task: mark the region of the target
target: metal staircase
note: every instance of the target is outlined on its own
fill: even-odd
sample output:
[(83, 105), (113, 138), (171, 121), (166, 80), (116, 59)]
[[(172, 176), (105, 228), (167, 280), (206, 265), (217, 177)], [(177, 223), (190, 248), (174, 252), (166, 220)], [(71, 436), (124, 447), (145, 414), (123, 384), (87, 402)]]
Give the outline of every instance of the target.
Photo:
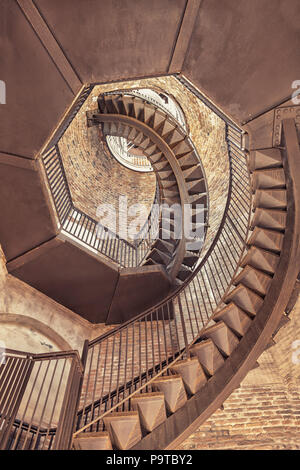
[[(109, 94), (99, 95), (98, 100), (98, 111), (91, 111), (87, 113), (89, 126), (101, 123), (104, 136), (116, 136), (126, 138), (138, 148), (142, 150), (149, 160), (157, 176), (163, 208), (158, 239), (155, 243), (150, 253), (146, 256), (145, 265), (160, 264), (164, 266), (172, 279), (177, 285), (183, 282), (191, 274), (191, 270), (197, 261), (199, 253), (204, 242), (208, 216), (208, 192), (203, 167), (195, 149), (185, 130), (169, 114), (140, 98), (123, 93), (114, 92)], [(184, 230), (184, 223), (185, 211), (191, 208), (190, 216), (191, 222), (191, 234), (186, 234)]]

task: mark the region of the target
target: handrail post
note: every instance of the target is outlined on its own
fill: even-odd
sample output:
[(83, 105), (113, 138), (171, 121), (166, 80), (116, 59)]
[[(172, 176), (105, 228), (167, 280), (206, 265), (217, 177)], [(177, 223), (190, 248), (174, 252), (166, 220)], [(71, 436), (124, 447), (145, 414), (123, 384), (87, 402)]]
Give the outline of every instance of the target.
[(89, 340), (86, 339), (84, 342), (82, 352), (81, 358), (81, 362), (83, 367), (83, 372), (84, 372), (87, 360), (88, 353), (89, 347)]
[(64, 404), (62, 408), (59, 423), (57, 441), (55, 442), (54, 449), (58, 449), (67, 450), (71, 448), (73, 439), (73, 434), (75, 429), (78, 410), (83, 382), (84, 374), (88, 353), (89, 341), (85, 340), (82, 353), (81, 360), (79, 363), (73, 358), (67, 386), (64, 399)]
[(76, 426), (76, 420), (79, 407), (82, 389), (86, 366), (89, 349), (89, 340), (86, 339), (84, 342), (81, 357), (82, 370), (82, 374), (80, 378), (77, 397), (73, 423), (72, 428), (72, 435), (71, 433), (72, 438), (71, 440), (70, 447), (72, 446), (73, 436)]
[(181, 300), (181, 296), (179, 294), (178, 299), (178, 301), (180, 316), (182, 328), (184, 339), (187, 358), (190, 358), (189, 344), (187, 336), (186, 326), (184, 317), (183, 312)]

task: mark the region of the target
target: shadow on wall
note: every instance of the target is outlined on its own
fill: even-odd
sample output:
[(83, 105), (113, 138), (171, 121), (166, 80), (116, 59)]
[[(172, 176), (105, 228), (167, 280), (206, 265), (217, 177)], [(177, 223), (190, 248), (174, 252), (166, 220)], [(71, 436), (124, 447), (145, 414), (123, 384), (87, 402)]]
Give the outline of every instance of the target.
[(0, 313), (0, 341), (3, 348), (11, 349), (39, 354), (72, 349), (68, 342), (52, 329), (48, 326), (37, 320), (24, 315)]

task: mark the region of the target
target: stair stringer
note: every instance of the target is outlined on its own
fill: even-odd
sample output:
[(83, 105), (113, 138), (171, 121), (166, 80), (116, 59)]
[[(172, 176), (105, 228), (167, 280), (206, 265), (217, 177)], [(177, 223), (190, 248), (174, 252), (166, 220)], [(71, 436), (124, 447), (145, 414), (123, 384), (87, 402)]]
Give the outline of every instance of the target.
[[(124, 94), (124, 90), (101, 94), (98, 98), (98, 107), (100, 112), (87, 111), (88, 126), (96, 125), (98, 120), (102, 123), (102, 130), (104, 135), (112, 135), (127, 138), (143, 151), (150, 161), (157, 176), (162, 200), (169, 205), (179, 203), (184, 210), (184, 204), (190, 203), (193, 207), (192, 224), (193, 229), (202, 229), (205, 233), (207, 225), (207, 207), (198, 211), (205, 221), (200, 223), (196, 216), (194, 204), (203, 201), (203, 197), (208, 200), (204, 171), (201, 161), (197, 157), (193, 146), (187, 137), (185, 132), (171, 116), (138, 97)], [(201, 242), (193, 243), (189, 249), (186, 244), (191, 239), (184, 236), (175, 245), (174, 252), (164, 260), (160, 260), (173, 280), (175, 285), (182, 284), (191, 273), (192, 269), (198, 258), (197, 254), (202, 245), (204, 238)], [(156, 252), (152, 257), (152, 250), (145, 258), (146, 264), (157, 264), (157, 256), (164, 254)], [(162, 146), (152, 137), (160, 137), (160, 143), (165, 144), (169, 152), (165, 152)], [(164, 227), (161, 218), (160, 228)], [(135, 121), (139, 125), (133, 125)], [(159, 238), (164, 236), (160, 233)], [(147, 130), (152, 132), (151, 136)], [(169, 158), (172, 153), (172, 159)], [(197, 201), (194, 200), (197, 195)], [(120, 116), (121, 120), (116, 117)]]
[(131, 450), (152, 449), (174, 449), (214, 413), (240, 384), (250, 370), (254, 368), (258, 358), (266, 348), (272, 336), (279, 326), (286, 307), (293, 292), (294, 287), (300, 268), (300, 247), (299, 243), (300, 231), (300, 182), (296, 180), (300, 172), (300, 152), (294, 120), (283, 120), (283, 139), (281, 151), (286, 182), (288, 206), (287, 211), (286, 227), (279, 261), (270, 286), (265, 296), (262, 304), (248, 329), (235, 348), (223, 364), (197, 393), (188, 400), (184, 406), (171, 415), (159, 426), (135, 445)]

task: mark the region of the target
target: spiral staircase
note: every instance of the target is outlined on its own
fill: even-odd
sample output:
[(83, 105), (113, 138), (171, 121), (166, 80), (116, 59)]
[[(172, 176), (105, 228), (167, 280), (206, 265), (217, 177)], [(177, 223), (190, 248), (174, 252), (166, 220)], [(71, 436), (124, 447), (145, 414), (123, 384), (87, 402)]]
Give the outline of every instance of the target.
[[(103, 122), (103, 134), (124, 137), (141, 149), (148, 158), (157, 176), (163, 206), (159, 229), (159, 235), (149, 254), (147, 254), (144, 265), (162, 264), (170, 275), (172, 282), (182, 283), (190, 274), (190, 268), (194, 266), (198, 259), (197, 254), (200, 250), (204, 240), (207, 215), (207, 189), (202, 165), (192, 144), (186, 133), (172, 117), (137, 97), (123, 94), (110, 94), (98, 97), (99, 114), (92, 111), (88, 112), (89, 125)], [(191, 211), (191, 229), (203, 237), (189, 241), (185, 237), (183, 224), (185, 213), (180, 211), (180, 220), (176, 221), (176, 212), (174, 219), (170, 220), (173, 204), (178, 204), (180, 209), (186, 205)], [(198, 222), (201, 213), (203, 221)]]
[[(288, 304), (294, 293), (294, 288), (300, 268), (300, 189), (299, 106), (286, 99), (255, 114), (249, 101), (247, 121), (243, 122), (239, 111), (231, 113), (224, 98), (224, 111), (201, 93), (192, 82), (193, 76), (202, 76), (193, 60), (185, 62), (198, 43), (197, 28), (202, 25), (196, 14), (202, 8), (198, 1), (188, 1), (180, 14), (181, 22), (167, 70), (224, 121), (229, 168), (229, 179), (227, 199), (221, 223), (210, 245), (202, 252), (208, 227), (208, 188), (203, 166), (188, 134), (171, 115), (142, 98), (120, 89), (98, 95), (98, 108), (87, 112), (87, 127), (101, 127), (104, 142), (107, 136), (125, 137), (149, 159), (157, 178), (160, 202), (167, 205), (178, 204), (184, 213), (186, 205), (191, 205), (192, 227), (196, 237), (184, 231), (184, 215), (180, 218), (179, 237), (176, 213), (166, 207), (155, 218), (157, 236), (152, 237), (152, 217), (149, 217), (139, 245), (131, 245), (102, 228), (106, 235), (101, 245), (95, 235), (96, 222), (78, 210), (72, 202), (58, 150), (58, 141), (90, 92), (93, 85), (83, 86), (62, 122), (52, 133), (38, 155), (39, 163), (43, 163), (52, 199), (45, 195), (45, 182), (35, 161), (11, 155), (10, 149), (0, 155), (0, 164), (4, 169), (4, 185), (10, 188), (13, 203), (27, 214), (29, 198), (14, 198), (11, 184), (15, 175), (21, 186), (23, 174), (38, 174), (39, 185), (34, 186), (35, 195), (43, 187), (42, 208), (55, 207), (62, 236), (43, 211), (43, 237), (28, 245), (25, 226), (22, 247), (16, 253), (4, 227), (0, 233), (9, 272), (34, 286), (26, 271), (26, 265), (49, 256), (54, 259), (55, 248), (72, 250), (97, 270), (106, 269), (103, 278), (109, 274), (107, 258), (117, 264), (119, 269), (131, 270), (134, 287), (143, 272), (147, 284), (149, 278), (166, 281), (165, 289), (143, 306), (129, 305), (130, 315), (106, 333), (84, 344), (81, 358), (78, 351), (36, 354), (6, 349), (0, 364), (0, 449), (102, 449), (137, 450), (174, 448), (220, 407), (251, 369), (258, 366), (257, 360), (264, 350), (274, 344), (273, 336), (288, 320)], [(8, 12), (17, 5), (17, 15), (25, 16), (52, 58), (71, 90), (78, 90), (78, 77), (67, 58), (68, 53), (77, 62), (67, 46), (64, 54), (51, 31), (53, 16), (62, 45), (66, 39), (65, 32), (61, 33), (57, 6), (49, 9), (48, 3), (18, 0)], [(65, 234), (79, 238), (85, 247), (70, 243)], [(112, 291), (115, 297), (121, 295), (114, 280)], [(1, 193), (1, 207), (10, 206)], [(76, 1), (72, 14), (81, 3)], [(173, 21), (174, 7), (168, 21)], [(239, 17), (245, 18), (237, 6)], [(88, 253), (91, 247), (97, 254)], [(116, 80), (112, 72), (110, 81)], [(20, 234), (16, 231), (14, 241)]]

